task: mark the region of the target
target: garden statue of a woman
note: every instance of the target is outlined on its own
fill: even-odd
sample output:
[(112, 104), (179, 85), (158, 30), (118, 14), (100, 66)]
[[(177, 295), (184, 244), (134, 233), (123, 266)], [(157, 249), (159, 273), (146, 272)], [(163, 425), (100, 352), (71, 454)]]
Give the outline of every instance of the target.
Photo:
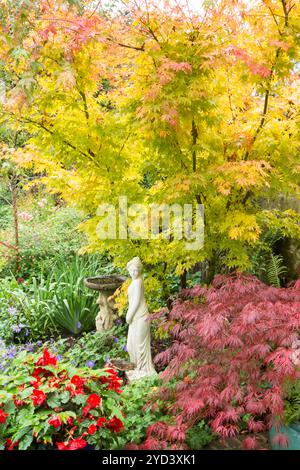
[(127, 373), (129, 380), (138, 379), (148, 375), (156, 374), (152, 361), (150, 339), (150, 327), (149, 314), (144, 294), (144, 285), (142, 273), (143, 267), (140, 259), (137, 256), (127, 263), (127, 268), (132, 280), (128, 290), (129, 307), (126, 317), (126, 321), (129, 325), (127, 341), (127, 348), (130, 358), (130, 362), (135, 365), (135, 369)]

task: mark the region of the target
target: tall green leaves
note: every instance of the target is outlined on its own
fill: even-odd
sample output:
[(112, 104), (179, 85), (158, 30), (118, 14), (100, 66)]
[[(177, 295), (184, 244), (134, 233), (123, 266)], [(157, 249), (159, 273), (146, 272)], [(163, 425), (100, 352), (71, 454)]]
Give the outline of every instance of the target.
[(275, 255), (271, 252), (270, 259), (270, 260), (267, 267), (267, 274), (268, 280), (270, 285), (272, 285), (276, 287), (280, 287), (281, 286), (281, 282), (280, 281), (282, 277), (286, 272), (287, 270), (286, 266), (284, 266), (283, 261), (283, 257), (279, 255)]
[(73, 261), (69, 263), (62, 263), (57, 264), (50, 275), (39, 280), (33, 278), (27, 289), (18, 299), (20, 307), (24, 310), (33, 331), (33, 334), (37, 336), (44, 334), (65, 333), (77, 334), (83, 331), (89, 331), (95, 328), (95, 318), (97, 313), (98, 307), (96, 303), (97, 298), (96, 294), (84, 287), (83, 280), (84, 278), (106, 270), (105, 266), (101, 267), (97, 258), (89, 257), (84, 258), (74, 257)]

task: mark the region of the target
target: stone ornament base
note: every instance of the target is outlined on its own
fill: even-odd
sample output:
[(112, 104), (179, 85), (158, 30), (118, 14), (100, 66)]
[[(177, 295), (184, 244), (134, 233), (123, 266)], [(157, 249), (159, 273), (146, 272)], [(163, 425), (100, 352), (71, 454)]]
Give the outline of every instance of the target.
[(122, 286), (126, 279), (124, 276), (112, 275), (107, 276), (100, 276), (88, 278), (87, 277), (84, 281), (85, 286), (88, 288), (99, 292), (97, 303), (99, 306), (99, 312), (96, 318), (96, 331), (100, 332), (108, 330), (113, 326), (114, 320), (118, 317), (113, 296), (117, 290)]

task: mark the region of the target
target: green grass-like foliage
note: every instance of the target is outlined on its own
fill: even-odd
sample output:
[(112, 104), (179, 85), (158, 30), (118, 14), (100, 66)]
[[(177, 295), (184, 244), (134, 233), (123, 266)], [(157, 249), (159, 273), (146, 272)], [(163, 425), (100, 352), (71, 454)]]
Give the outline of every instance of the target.
[(45, 279), (38, 280), (34, 277), (29, 289), (29, 295), (23, 299), (26, 307), (30, 310), (35, 310), (36, 316), (36, 327), (44, 331), (64, 331), (77, 334), (83, 331), (91, 330), (94, 326), (96, 316), (98, 308), (95, 294), (83, 286), (84, 278), (92, 274), (97, 267), (96, 263), (84, 258), (75, 257), (72, 262), (66, 265), (62, 263), (57, 265), (49, 276)]
[[(58, 261), (49, 274), (39, 277), (35, 277), (20, 284), (13, 278), (5, 278), (0, 280), (0, 339), (14, 341), (13, 328), (20, 324), (26, 327), (28, 331), (26, 339), (39, 339), (53, 335), (58, 335), (64, 333), (70, 333), (76, 335), (85, 331), (92, 331), (95, 327), (95, 318), (98, 311), (97, 294), (84, 286), (84, 278), (95, 275), (113, 273), (115, 268), (105, 259), (94, 255), (86, 255), (81, 257), (75, 256), (69, 261)], [(8, 313), (13, 307), (14, 315)], [(19, 333), (18, 336), (19, 340), (23, 341)]]

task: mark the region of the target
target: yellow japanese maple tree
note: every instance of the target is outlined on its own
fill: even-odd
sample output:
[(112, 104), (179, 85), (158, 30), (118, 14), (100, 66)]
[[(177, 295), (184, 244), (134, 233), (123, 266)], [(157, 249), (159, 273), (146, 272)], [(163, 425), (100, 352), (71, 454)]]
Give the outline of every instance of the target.
[[(67, 202), (79, 206), (88, 216), (82, 227), (89, 233), (90, 243), (88, 249), (94, 251), (108, 249), (122, 267), (131, 256), (140, 255), (146, 265), (161, 277), (174, 270), (180, 275), (200, 261), (209, 260), (212, 275), (217, 262), (229, 268), (247, 269), (250, 264), (249, 253), (265, 229), (275, 227), (284, 233), (299, 237), (299, 215), (293, 210), (275, 213), (262, 208), (261, 200), (283, 194), (299, 198), (299, 60), (300, 4), (291, 0), (274, 0), (256, 1), (228, 0), (206, 3), (197, 11), (188, 2), (143, 0), (121, 1), (122, 10), (104, 11), (96, 2), (32, 1), (32, 8), (24, 7), (22, 2), (15, 2), (15, 11), (5, 19), (5, 11), (11, 2), (2, 1), (1, 56), (1, 71), (8, 85), (7, 97), (2, 104), (1, 118), (11, 126), (28, 130), (32, 134), (25, 147), (15, 152), (15, 160), (22, 166), (34, 166), (35, 171), (45, 174), (43, 181), (51, 191), (60, 193)], [(186, 250), (186, 241), (172, 238), (99, 240), (96, 228), (100, 219), (96, 209), (103, 203), (118, 204), (119, 196), (126, 195), (128, 203), (161, 204), (203, 204), (205, 212), (205, 243), (201, 250)]]

